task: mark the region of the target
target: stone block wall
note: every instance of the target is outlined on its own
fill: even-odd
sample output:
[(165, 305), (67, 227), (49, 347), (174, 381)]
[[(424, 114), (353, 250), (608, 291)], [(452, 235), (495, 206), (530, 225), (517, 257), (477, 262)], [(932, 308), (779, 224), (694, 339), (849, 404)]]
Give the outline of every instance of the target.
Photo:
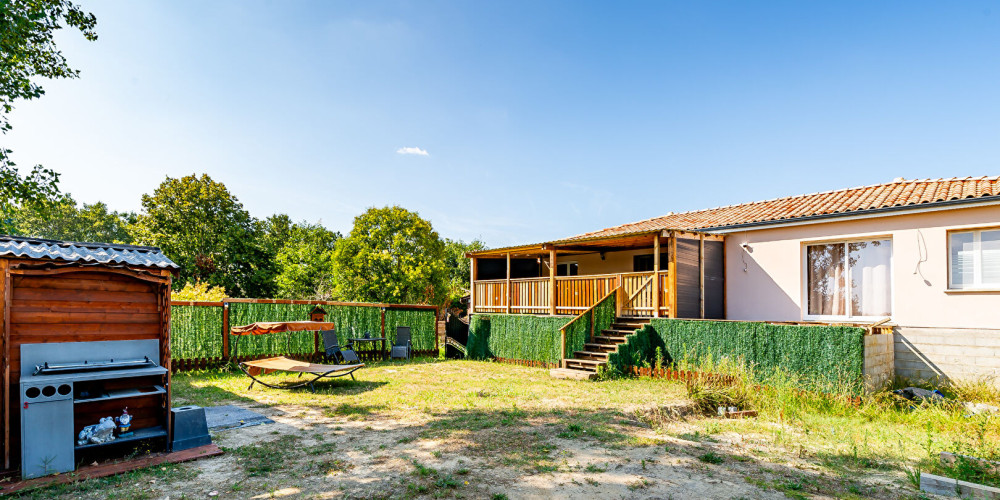
[(863, 370), (865, 381), (866, 392), (873, 392), (883, 389), (894, 380), (894, 335), (891, 333), (864, 335), (864, 366)]
[(965, 380), (989, 378), (1000, 388), (1000, 329), (927, 328), (923, 327), (896, 327), (894, 338), (895, 367), (897, 376), (911, 379), (946, 382), (957, 380)]

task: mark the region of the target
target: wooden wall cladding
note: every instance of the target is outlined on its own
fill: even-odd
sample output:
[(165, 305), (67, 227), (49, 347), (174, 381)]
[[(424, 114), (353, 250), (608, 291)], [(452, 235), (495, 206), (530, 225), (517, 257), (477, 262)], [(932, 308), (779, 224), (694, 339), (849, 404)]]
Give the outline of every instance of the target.
[(677, 318), (700, 318), (700, 282), (699, 249), (700, 242), (696, 239), (678, 238), (677, 243)]
[(160, 317), (157, 285), (124, 276), (93, 272), (80, 272), (54, 276), (16, 275), (12, 277), (12, 290), (10, 320), (11, 381), (16, 382), (20, 375), (20, 345), (26, 343), (78, 342), (112, 340), (157, 339), (160, 335)]
[(710, 319), (725, 319), (725, 291), (724, 274), (725, 270), (724, 255), (724, 243), (720, 241), (711, 241), (705, 240), (705, 256), (704, 261), (705, 271), (705, 318)]

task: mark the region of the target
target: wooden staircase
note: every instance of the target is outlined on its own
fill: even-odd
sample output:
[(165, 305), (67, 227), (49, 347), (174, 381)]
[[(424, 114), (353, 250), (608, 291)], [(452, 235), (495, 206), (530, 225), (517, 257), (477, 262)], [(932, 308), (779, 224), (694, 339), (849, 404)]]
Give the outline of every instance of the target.
[(550, 375), (555, 378), (586, 380), (595, 378), (598, 367), (606, 365), (609, 353), (615, 351), (618, 345), (625, 342), (625, 337), (651, 322), (649, 317), (617, 317), (610, 328), (603, 330), (584, 345), (584, 350), (574, 352), (572, 358), (563, 359), (563, 368), (559, 368), (550, 370)]

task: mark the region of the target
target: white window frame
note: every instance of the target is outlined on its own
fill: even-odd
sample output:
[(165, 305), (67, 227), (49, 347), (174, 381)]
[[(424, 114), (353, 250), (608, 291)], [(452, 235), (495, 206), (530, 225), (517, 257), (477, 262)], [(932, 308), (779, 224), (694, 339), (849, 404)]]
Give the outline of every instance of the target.
[[(1000, 231), (1000, 227), (982, 227), (984, 228), (950, 230), (946, 232), (948, 286), (948, 290), (953, 291), (1000, 291), (1000, 285), (996, 284), (982, 285), (982, 260), (981, 233), (985, 232)], [(958, 234), (969, 234), (970, 232), (973, 236), (973, 284), (968, 286), (959, 285), (954, 282), (952, 272), (952, 236)]]
[[(846, 246), (851, 243), (887, 240), (890, 242), (889, 276), (890, 298), (890, 318), (896, 312), (896, 301), (895, 282), (893, 273), (894, 263), (895, 244), (891, 235), (877, 235), (842, 239), (802, 242), (801, 251), (801, 308), (803, 321), (835, 322), (840, 321), (875, 321), (885, 318), (885, 316), (851, 316), (850, 292), (848, 288), (845, 307), (846, 315), (809, 315), (808, 270), (808, 246), (841, 244), (845, 246), (845, 258), (849, 255), (849, 250)], [(850, 284), (851, 272), (849, 262), (845, 262), (845, 283)]]

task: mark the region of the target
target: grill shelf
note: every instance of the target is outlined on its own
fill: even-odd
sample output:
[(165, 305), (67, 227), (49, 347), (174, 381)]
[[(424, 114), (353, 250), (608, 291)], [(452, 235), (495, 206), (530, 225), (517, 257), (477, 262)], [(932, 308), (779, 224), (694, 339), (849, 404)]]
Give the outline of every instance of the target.
[(155, 385), (153, 386), (116, 390), (106, 391), (103, 395), (95, 397), (74, 400), (74, 404), (78, 404), (103, 401), (161, 394), (163, 394), (167, 391), (161, 386)]
[(132, 369), (157, 366), (155, 362), (151, 361), (147, 356), (142, 359), (137, 359), (116, 361), (113, 359), (106, 361), (91, 362), (87, 361), (80, 363), (56, 364), (50, 365), (47, 361), (41, 365), (36, 365), (33, 375), (47, 375), (75, 373), (111, 370)]
[(167, 437), (168, 433), (166, 428), (162, 426), (152, 427), (134, 430), (132, 436), (123, 437), (119, 437), (112, 441), (96, 444), (75, 445), (75, 450), (81, 450), (126, 443), (147, 439)]

